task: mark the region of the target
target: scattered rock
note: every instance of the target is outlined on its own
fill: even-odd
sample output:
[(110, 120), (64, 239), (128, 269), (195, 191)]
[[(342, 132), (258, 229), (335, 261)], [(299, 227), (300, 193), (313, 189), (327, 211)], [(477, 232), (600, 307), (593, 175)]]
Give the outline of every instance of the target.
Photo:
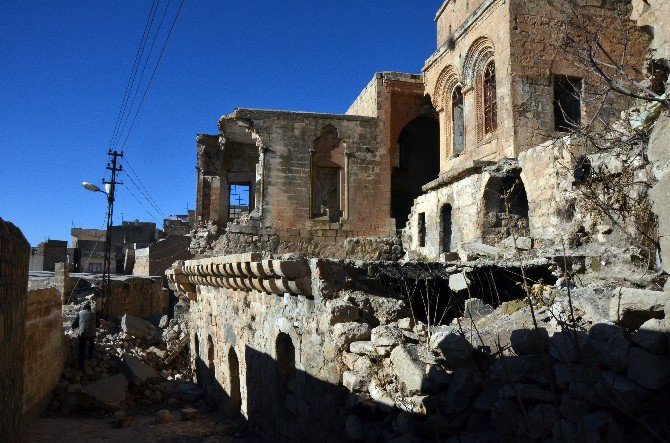
[(368, 387), (368, 379), (364, 378), (360, 373), (353, 371), (344, 371), (342, 378), (342, 382), (345, 387), (351, 392), (362, 392), (367, 391)]
[(355, 341), (350, 344), (349, 348), (352, 353), (360, 355), (375, 355), (375, 348), (371, 341)]
[(670, 321), (666, 319), (651, 319), (642, 324), (639, 330), (633, 335), (632, 340), (643, 348), (653, 353), (661, 355), (665, 355), (668, 350), (668, 338), (670, 335)]
[(471, 321), (476, 321), (490, 314), (494, 311), (493, 307), (485, 303), (481, 300), (477, 298), (470, 298), (465, 301), (464, 310), (464, 317), (473, 320)]
[(82, 388), (80, 392), (98, 408), (115, 411), (121, 408), (125, 400), (128, 383), (123, 374), (118, 374), (113, 376), (102, 379), (92, 383)]
[(382, 346), (396, 346), (404, 341), (404, 336), (399, 328), (391, 325), (382, 325), (372, 329), (371, 334), (371, 339), (373, 346), (377, 347)]
[(646, 389), (657, 390), (664, 388), (667, 383), (669, 371), (669, 363), (667, 358), (652, 353), (640, 348), (632, 348), (629, 353), (629, 361), (627, 375), (630, 379)]
[(371, 336), (371, 331), (370, 327), (367, 323), (349, 322), (344, 323), (338, 323), (333, 326), (332, 333), (334, 342), (341, 348), (345, 348), (352, 342), (369, 340)]
[(185, 408), (180, 411), (180, 418), (185, 421), (192, 420), (196, 419), (198, 416), (198, 410), (193, 408)]
[(413, 318), (402, 318), (404, 319), (399, 319), (397, 322), (398, 328), (399, 328), (405, 331), (413, 331), (413, 330), (415, 323)]
[(457, 368), (471, 361), (472, 353), (472, 347), (462, 335), (453, 332), (431, 341), (431, 344), (437, 347), (449, 365), (453, 368)]
[(338, 323), (354, 322), (359, 319), (359, 309), (346, 299), (336, 299), (328, 302), (326, 308), (327, 310), (328, 324), (332, 326)]
[(149, 343), (160, 342), (160, 335), (158, 330), (151, 322), (126, 314), (122, 318), (121, 324), (122, 332), (127, 335), (135, 338), (143, 340)]
[(615, 294), (610, 303), (610, 320), (624, 327), (636, 329), (640, 327), (646, 321), (652, 319), (663, 319), (665, 314), (664, 311), (667, 306), (670, 306), (670, 294), (664, 292), (630, 288), (619, 288), (614, 291)]
[(425, 359), (432, 359), (427, 350), (417, 345), (399, 345), (392, 351), (390, 356), (393, 372), (403, 384), (407, 393), (418, 392), (426, 385), (426, 365)]
[(120, 368), (128, 381), (132, 384), (138, 386), (143, 385), (150, 381), (156, 381), (162, 378), (161, 374), (135, 357), (127, 353), (124, 353), (121, 359), (121, 363)]
[(512, 331), (510, 339), (512, 348), (517, 355), (521, 355), (538, 354), (547, 352), (549, 345), (549, 336), (547, 331), (545, 328), (537, 327), (539, 328), (527, 329), (519, 329)]
[(172, 421), (172, 417), (170, 411), (166, 409), (162, 409), (155, 413), (155, 423), (158, 424), (162, 424), (167, 423)]
[(627, 367), (629, 361), (628, 354), (630, 344), (624, 335), (624, 331), (618, 326), (607, 323), (597, 323), (590, 329), (585, 346), (585, 355), (594, 360), (596, 363), (617, 371), (624, 371)]
[(163, 315), (160, 319), (158, 325), (159, 328), (163, 329), (167, 328), (167, 327), (169, 323), (169, 319), (167, 315)]
[(449, 276), (449, 287), (452, 291), (457, 293), (462, 291), (466, 291), (468, 289), (471, 282), (464, 273), (459, 273), (457, 274), (453, 274)]

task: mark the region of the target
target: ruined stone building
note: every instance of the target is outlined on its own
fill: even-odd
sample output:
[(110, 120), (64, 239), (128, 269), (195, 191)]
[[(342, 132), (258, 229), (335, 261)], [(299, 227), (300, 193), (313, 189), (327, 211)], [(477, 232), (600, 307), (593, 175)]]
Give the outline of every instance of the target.
[[(452, 312), (457, 293), (483, 297), (495, 304), (522, 296), (520, 275), (537, 270), (536, 284), (554, 284), (564, 248), (575, 248), (574, 270), (596, 273), (617, 255), (631, 261), (630, 235), (617, 236), (620, 229), (587, 214), (577, 191), (591, 170), (614, 162), (571, 136), (585, 121), (604, 128), (633, 102), (626, 97), (607, 95), (608, 84), (585, 63), (576, 45), (589, 39), (568, 18), (573, 12), (599, 32), (608, 55), (621, 58), (624, 69), (641, 66), (649, 40), (633, 23), (619, 18), (621, 2), (549, 2), (538, 0), (445, 0), (437, 13), (437, 49), (427, 60), (421, 74), (377, 73), (344, 115), (246, 109), (237, 109), (219, 119), (217, 135), (197, 135), (197, 188), (196, 223), (191, 249), (199, 259), (176, 263), (167, 275), (176, 291), (191, 300), (191, 345), (194, 368), (212, 402), (234, 416), (241, 415), (255, 432), (299, 441), (335, 441), (345, 432), (355, 440), (380, 440), (407, 433), (406, 413), (420, 421), (425, 436), (454, 435), (480, 427), (474, 417), (502, 428), (514, 406), (489, 405), (473, 415), (471, 406), (481, 389), (481, 373), (457, 368), (471, 360), (447, 358), (451, 373), (443, 373), (434, 355), (415, 343), (428, 337), (434, 350), (443, 345), (435, 337), (445, 338), (447, 353), (460, 349), (461, 336), (435, 335), (435, 328), (464, 313), (462, 305)], [(448, 302), (421, 302), (407, 291), (408, 283), (428, 290), (412, 270), (425, 266), (440, 276), (430, 284), (445, 285)], [(538, 266), (505, 271), (506, 263), (490, 264), (494, 260), (521, 254), (537, 259)], [(410, 261), (404, 271), (388, 263), (404, 256)], [(495, 349), (495, 340), (489, 336), (477, 345)], [(531, 437), (544, 438), (551, 433), (553, 424)], [(579, 246), (593, 238), (592, 249), (580, 251)], [(493, 311), (492, 307), (482, 307), (477, 319)], [(504, 282), (492, 272), (508, 273)], [(508, 341), (513, 326), (503, 327)], [(391, 430), (384, 420), (393, 416)], [(524, 325), (531, 324), (529, 310)]]

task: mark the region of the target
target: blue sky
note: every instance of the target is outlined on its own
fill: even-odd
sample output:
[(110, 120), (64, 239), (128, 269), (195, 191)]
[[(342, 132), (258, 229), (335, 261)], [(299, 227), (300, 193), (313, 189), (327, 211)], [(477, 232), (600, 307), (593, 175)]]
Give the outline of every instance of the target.
[[(392, 70), (417, 73), (436, 46), (434, 16), (442, 0), (406, 0), (256, 1), (237, 2), (188, 0), (126, 147), (126, 156), (160, 211), (153, 209), (129, 181), (118, 189), (115, 222), (137, 219), (162, 222), (162, 215), (182, 213), (195, 206), (196, 161), (195, 140), (196, 133), (216, 133), (217, 118), (237, 107), (246, 107), (343, 113), (376, 71)], [(147, 1), (62, 1), (0, 0), (0, 216), (20, 227), (32, 245), (49, 238), (70, 240), (70, 226), (103, 228), (106, 207), (104, 196), (82, 190), (81, 181), (99, 183), (105, 173), (107, 149), (151, 3)], [(179, 0), (173, 0), (163, 30), (166, 26)], [(169, 0), (161, 0), (160, 14)]]

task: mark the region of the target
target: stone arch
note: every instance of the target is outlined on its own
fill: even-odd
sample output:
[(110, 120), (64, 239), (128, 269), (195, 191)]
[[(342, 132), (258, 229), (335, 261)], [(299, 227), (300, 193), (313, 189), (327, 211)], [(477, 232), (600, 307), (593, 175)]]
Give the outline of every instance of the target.
[(484, 109), (483, 76), (484, 70), (489, 63), (494, 60), (495, 49), (492, 40), (487, 37), (480, 37), (473, 42), (466, 54), (463, 65), (463, 74), (465, 83), (473, 88), (475, 95), (476, 135), (478, 143), (484, 139)]
[(277, 336), (275, 344), (276, 362), (276, 389), (277, 397), (278, 415), (285, 416), (289, 414), (287, 407), (287, 401), (288, 395), (291, 390), (290, 382), (296, 377), (296, 364), (295, 362), (296, 350), (290, 335), (280, 332)]
[(230, 347), (228, 354), (229, 384), (229, 399), (228, 410), (229, 418), (235, 418), (240, 415), (242, 402), (241, 399), (240, 373), (240, 366), (236, 351), (233, 347)]
[[(445, 154), (453, 156), (457, 154), (455, 147), (454, 126), (453, 99), (453, 93), (459, 86), (463, 91), (464, 87), (460, 80), (460, 75), (456, 67), (452, 65), (449, 65), (443, 69), (438, 78), (435, 90), (433, 101), (436, 110), (441, 115), (441, 140), (444, 145), (441, 148)], [(463, 135), (462, 143), (463, 149), (465, 145), (465, 139)]]
[(516, 237), (530, 236), (529, 219), (529, 206), (527, 194), (520, 173), (520, 169), (507, 172), (492, 174), (488, 179), (484, 189), (482, 207), (482, 239), (484, 243), (491, 245), (497, 244), (509, 237), (513, 232)]

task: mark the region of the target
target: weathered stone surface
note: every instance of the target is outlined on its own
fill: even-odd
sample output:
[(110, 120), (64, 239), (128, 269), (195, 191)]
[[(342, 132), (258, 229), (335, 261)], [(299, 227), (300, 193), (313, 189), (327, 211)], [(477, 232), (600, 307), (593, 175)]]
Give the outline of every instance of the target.
[(404, 336), (399, 328), (391, 325), (382, 325), (372, 329), (371, 334), (371, 339), (372, 343), (375, 347), (384, 346), (396, 346), (404, 341)]
[(573, 393), (578, 394), (578, 397), (587, 399), (592, 402), (601, 399), (607, 404), (619, 407), (631, 408), (635, 409), (642, 401), (648, 400), (651, 396), (652, 392), (642, 387), (628, 378), (624, 375), (613, 371), (604, 371), (600, 373), (600, 379), (595, 383), (594, 388), (597, 397), (593, 397), (591, 392), (574, 390)]
[(156, 412), (154, 418), (155, 416), (155, 423), (157, 424), (161, 424), (168, 423), (172, 421), (172, 416), (169, 410), (165, 409), (163, 409)]
[(372, 341), (355, 341), (350, 343), (349, 348), (351, 352), (360, 355), (375, 355), (375, 348)]
[(662, 389), (666, 386), (670, 369), (670, 361), (666, 358), (662, 356), (656, 355), (640, 348), (632, 348), (629, 353), (629, 360), (627, 375), (629, 378), (644, 388), (654, 390)]
[(121, 360), (121, 364), (120, 368), (128, 381), (132, 384), (137, 386), (146, 384), (147, 382), (160, 380), (163, 377), (156, 370), (144, 363), (137, 358), (127, 353), (123, 353)]
[(405, 309), (407, 305), (404, 300), (382, 297), (370, 297), (370, 301), (374, 315), (381, 324), (384, 324), (396, 321), (402, 317), (405, 312)]
[(549, 345), (549, 336), (547, 330), (540, 327), (536, 329), (519, 329), (512, 331), (511, 338), (510, 338), (512, 347), (517, 355), (522, 355), (537, 354), (547, 352)]
[(605, 366), (611, 369), (621, 371), (625, 370), (629, 362), (628, 353), (630, 347), (630, 343), (626, 338), (622, 329), (615, 325), (607, 323), (598, 323), (593, 326), (589, 332), (585, 347), (585, 351), (586, 355), (597, 363)]
[(168, 328), (167, 327), (169, 323), (169, 318), (167, 315), (163, 315), (160, 319), (159, 322), (158, 327), (162, 329)]
[(472, 351), (472, 346), (465, 339), (462, 335), (454, 332), (446, 335), (442, 339), (435, 343), (436, 346), (442, 354), (444, 358), (451, 367), (457, 368), (471, 361)]
[(454, 292), (468, 291), (467, 290), (470, 284), (470, 281), (464, 273), (460, 273), (458, 274), (454, 274), (449, 276), (449, 288)]
[(652, 319), (645, 322), (633, 336), (632, 339), (636, 344), (649, 351), (661, 355), (665, 355), (668, 350), (668, 338), (670, 335), (670, 321), (666, 319)]
[(347, 322), (345, 323), (338, 323), (333, 326), (332, 333), (334, 342), (341, 348), (345, 348), (351, 344), (352, 342), (369, 340), (371, 336), (371, 329), (369, 325), (365, 323), (351, 322)]
[(410, 317), (406, 318), (402, 318), (397, 321), (398, 328), (399, 328), (405, 331), (412, 331), (415, 325), (414, 319)]
[(91, 400), (96, 407), (109, 410), (117, 410), (121, 408), (125, 400), (128, 383), (123, 374), (118, 374), (113, 376), (102, 379), (85, 386), (80, 393), (85, 395), (86, 400)]
[(549, 346), (549, 355), (556, 360), (566, 363), (577, 361), (579, 357), (579, 350), (586, 340), (586, 336), (580, 332), (566, 329), (555, 333), (551, 336)]
[(369, 382), (368, 391), (372, 399), (379, 404), (389, 407), (395, 407), (395, 402), (382, 386), (374, 379)]
[(342, 355), (342, 360), (345, 365), (348, 369), (353, 370), (354, 366), (354, 364), (356, 361), (360, 356), (354, 353), (346, 352), (345, 351)]
[(417, 345), (399, 345), (391, 353), (391, 360), (393, 372), (403, 384), (407, 392), (419, 392), (424, 386), (426, 378), (426, 368), (427, 364), (421, 359), (427, 357), (426, 350)]
[(353, 371), (345, 371), (343, 374), (342, 382), (345, 387), (351, 392), (362, 392), (367, 391), (368, 386), (369, 382), (363, 375), (357, 372)]
[(345, 428), (348, 435), (353, 439), (358, 440), (362, 440), (366, 438), (366, 434), (365, 423), (357, 416), (352, 414), (347, 417), (345, 421)]
[(180, 411), (180, 416), (181, 420), (187, 421), (188, 420), (193, 420), (197, 418), (198, 416), (198, 410), (193, 408), (185, 408)]
[(494, 311), (493, 307), (485, 303), (481, 300), (476, 298), (470, 298), (465, 301), (464, 312), (464, 317), (476, 321), (490, 314)]
[(479, 382), (478, 375), (473, 372), (472, 368), (466, 367), (461, 367), (455, 371), (446, 395), (441, 406), (442, 413), (449, 415), (460, 413), (472, 405), (476, 398)]
[(122, 316), (121, 326), (124, 333), (136, 338), (144, 340), (150, 343), (155, 342), (160, 340), (159, 330), (154, 325), (147, 321), (127, 314)]
[(336, 299), (328, 302), (326, 308), (328, 315), (328, 324), (333, 325), (338, 323), (353, 322), (357, 321), (359, 318), (358, 308), (345, 299)]
[(548, 437), (551, 433), (556, 422), (560, 417), (559, 413), (553, 405), (545, 404), (540, 404), (531, 409), (528, 414), (530, 429), (530, 436), (534, 439), (539, 440)]
[(638, 328), (646, 321), (654, 318), (659, 319), (664, 318), (666, 306), (670, 306), (670, 295), (665, 292), (630, 288), (618, 288), (615, 293), (610, 303), (610, 320), (624, 327), (633, 328)]

